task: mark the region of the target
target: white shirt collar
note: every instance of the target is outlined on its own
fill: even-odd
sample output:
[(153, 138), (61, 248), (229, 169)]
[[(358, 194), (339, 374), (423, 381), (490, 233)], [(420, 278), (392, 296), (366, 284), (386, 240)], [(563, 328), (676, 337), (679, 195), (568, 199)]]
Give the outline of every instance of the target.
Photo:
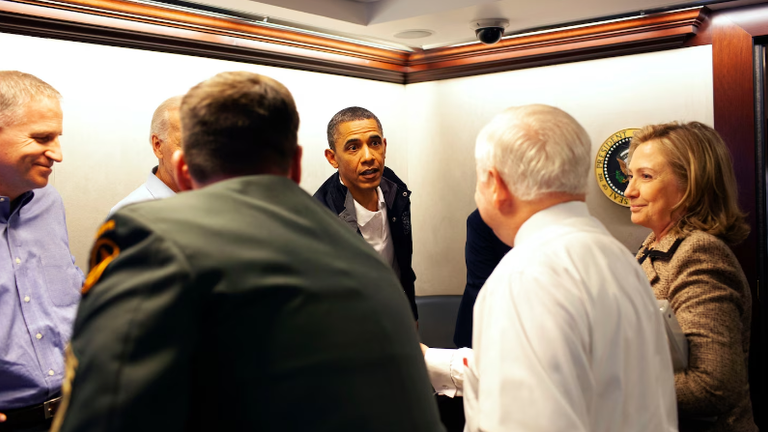
[(154, 199), (158, 199), (167, 198), (175, 195), (176, 193), (171, 189), (160, 179), (156, 175), (156, 173), (159, 168), (157, 166), (152, 169), (150, 174), (148, 175), (147, 180), (145, 184), (147, 189)]
[(515, 237), (513, 246), (517, 247), (530, 240), (535, 241), (536, 235), (541, 231), (554, 224), (562, 224), (563, 220), (574, 218), (591, 218), (586, 203), (582, 201), (568, 201), (570, 202), (561, 203), (538, 212), (532, 216), (522, 224)]
[[(379, 212), (383, 209), (386, 209), (386, 204), (385, 200), (383, 196), (383, 192), (380, 187), (377, 187), (378, 205), (378, 209), (376, 212), (372, 212), (363, 206), (355, 200), (355, 207), (357, 218), (357, 222), (360, 227), (364, 226)], [(386, 218), (386, 215), (383, 216)]]

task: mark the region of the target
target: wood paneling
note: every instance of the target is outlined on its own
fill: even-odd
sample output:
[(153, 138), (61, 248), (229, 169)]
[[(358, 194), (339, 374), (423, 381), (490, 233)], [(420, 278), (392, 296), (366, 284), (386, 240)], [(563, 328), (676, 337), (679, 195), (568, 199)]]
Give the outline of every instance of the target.
[(755, 230), (756, 225), (755, 178), (756, 157), (755, 150), (754, 94), (752, 65), (753, 61), (752, 48), (752, 36), (723, 16), (717, 18), (713, 31), (713, 91), (715, 127), (727, 143), (732, 153), (739, 189), (740, 207), (748, 213), (748, 220), (752, 228), (752, 232), (747, 240), (735, 249), (751, 285), (756, 286), (757, 274), (756, 252), (757, 248)]
[(758, 258), (765, 255), (765, 251), (761, 252), (757, 234), (764, 231), (766, 220), (766, 209), (758, 206), (766, 198), (757, 194), (765, 190), (765, 178), (759, 178), (756, 174), (765, 170), (764, 162), (757, 157), (765, 151), (762, 141), (757, 139), (757, 122), (763, 120), (756, 118), (756, 101), (761, 99), (763, 88), (756, 88), (755, 82), (761, 82), (754, 73), (763, 74), (759, 59), (755, 62), (755, 43), (754, 38), (768, 34), (768, 6), (761, 5), (733, 10), (720, 11), (712, 15), (711, 24), (707, 30), (707, 38), (711, 37), (713, 60), (713, 87), (715, 127), (728, 145), (733, 156), (739, 191), (739, 202), (742, 209), (747, 212), (752, 231), (746, 241), (734, 248), (734, 252), (739, 260), (751, 286), (753, 306), (753, 319), (750, 358), (750, 384), (752, 392), (753, 410), (759, 426), (766, 427), (766, 383), (765, 379), (766, 339), (764, 322), (765, 312), (758, 290), (758, 279), (763, 278), (759, 285), (765, 286), (766, 263), (758, 262)]
[(348, 41), (267, 26), (237, 18), (225, 18), (166, 7), (120, 0), (0, 0), (0, 31), (194, 55), (293, 68), (401, 83), (408, 83), (449, 78), (679, 47), (697, 32), (698, 27), (706, 20), (706, 9), (698, 8), (640, 17), (558, 31), (541, 32), (534, 35), (507, 38), (492, 47), (477, 43), (462, 46), (411, 52), (369, 46)]

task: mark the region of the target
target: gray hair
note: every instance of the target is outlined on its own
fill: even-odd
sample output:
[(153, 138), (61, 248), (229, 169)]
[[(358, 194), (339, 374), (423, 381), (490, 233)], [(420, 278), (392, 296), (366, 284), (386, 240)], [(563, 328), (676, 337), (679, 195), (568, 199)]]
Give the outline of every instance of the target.
[(33, 75), (17, 71), (0, 71), (0, 127), (6, 127), (15, 125), (20, 121), (25, 107), (29, 102), (39, 99), (50, 99), (61, 100), (61, 94), (50, 85)]
[(341, 124), (354, 121), (374, 119), (376, 123), (380, 133), (383, 134), (383, 129), (380, 120), (370, 111), (361, 107), (354, 106), (352, 107), (345, 108), (335, 114), (329, 122), (327, 129), (327, 138), (330, 149), (335, 151), (335, 143), (338, 138), (338, 129)]
[(590, 166), (591, 141), (586, 131), (575, 119), (565, 112), (557, 108), (545, 105), (529, 105), (519, 107), (511, 107), (495, 117), (490, 123), (483, 128), (477, 138), (475, 154), (478, 167), (486, 169), (496, 168), (512, 194), (521, 200), (530, 201), (543, 197), (546, 193), (559, 192), (574, 194), (585, 194)]
[(170, 131), (170, 112), (174, 110), (179, 110), (183, 96), (180, 95), (172, 97), (166, 100), (159, 105), (153, 114), (150, 131), (150, 143), (153, 135), (157, 135), (161, 140), (165, 141), (168, 139), (168, 135)]

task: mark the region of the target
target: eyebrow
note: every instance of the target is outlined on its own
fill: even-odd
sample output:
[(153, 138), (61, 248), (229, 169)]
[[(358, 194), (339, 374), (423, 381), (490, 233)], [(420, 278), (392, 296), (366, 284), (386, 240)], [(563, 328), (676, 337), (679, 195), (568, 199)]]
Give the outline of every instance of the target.
[(650, 171), (655, 172), (656, 170), (652, 168), (647, 166), (643, 166), (635, 168), (634, 170), (627, 166), (627, 170), (630, 172), (637, 171)]
[[(359, 138), (351, 138), (344, 143), (344, 147), (345, 146), (352, 143), (359, 143), (363, 141)], [(382, 140), (382, 137), (378, 134), (373, 134), (368, 136), (369, 139), (374, 140)]]
[(356, 143), (363, 142), (358, 138), (354, 138), (347, 140), (344, 144), (344, 146), (348, 146), (347, 145), (352, 143)]

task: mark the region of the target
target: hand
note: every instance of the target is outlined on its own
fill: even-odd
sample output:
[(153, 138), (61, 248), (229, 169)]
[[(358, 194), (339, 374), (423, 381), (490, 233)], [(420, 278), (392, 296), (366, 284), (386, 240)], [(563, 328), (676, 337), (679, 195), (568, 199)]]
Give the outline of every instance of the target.
[(421, 349), (424, 356), (426, 356), (427, 351), (429, 348), (429, 347), (422, 343), (420, 343)]
[(5, 422), (7, 418), (3, 413), (0, 413), (0, 423)]

